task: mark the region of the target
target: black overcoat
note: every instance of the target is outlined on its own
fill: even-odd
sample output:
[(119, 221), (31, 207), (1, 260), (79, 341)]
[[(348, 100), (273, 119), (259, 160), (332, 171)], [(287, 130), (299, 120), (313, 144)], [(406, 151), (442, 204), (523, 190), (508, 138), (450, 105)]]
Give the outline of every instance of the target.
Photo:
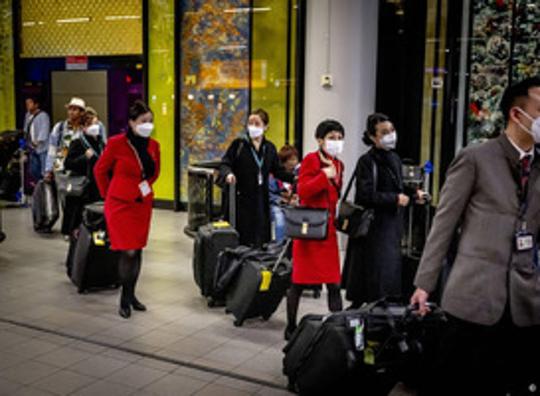
[[(402, 165), (400, 158), (395, 152), (373, 148), (358, 159), (355, 171), (356, 177), (356, 186), (355, 203), (375, 209), (375, 216), (367, 236), (360, 239), (349, 239), (343, 272), (342, 286), (346, 289), (346, 298), (356, 303), (368, 302), (376, 300), (386, 296), (396, 296), (401, 295), (402, 276), (401, 243), (403, 220), (402, 210), (398, 205), (398, 195), (403, 192)], [(374, 190), (374, 180), (373, 163), (376, 167), (377, 186)]]
[[(240, 244), (247, 245), (259, 246), (270, 241), (271, 237), (270, 210), (268, 184), (268, 177), (271, 172), (276, 178), (286, 182), (294, 182), (294, 176), (286, 171), (280, 164), (276, 149), (273, 143), (264, 138), (258, 152), (249, 138), (245, 137), (239, 137), (232, 142), (222, 159), (220, 170), (220, 178), (225, 178), (229, 173), (233, 173), (237, 178), (236, 193), (236, 227), (240, 236)], [(256, 158), (262, 162), (261, 173), (263, 183), (259, 185), (259, 167)]]

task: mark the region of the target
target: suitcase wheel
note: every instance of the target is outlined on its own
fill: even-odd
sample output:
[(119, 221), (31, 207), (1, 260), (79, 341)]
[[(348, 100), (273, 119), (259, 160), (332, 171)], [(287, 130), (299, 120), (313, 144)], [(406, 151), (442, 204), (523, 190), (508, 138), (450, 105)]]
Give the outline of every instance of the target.
[(225, 309), (225, 313), (227, 314), (231, 314), (232, 312), (230, 309), (226, 308)]
[(243, 325), (243, 321), (241, 320), (235, 320), (233, 323), (235, 327), (241, 327)]
[(216, 306), (216, 303), (214, 299), (213, 298), (209, 298), (207, 302), (207, 306), (210, 308), (212, 308)]

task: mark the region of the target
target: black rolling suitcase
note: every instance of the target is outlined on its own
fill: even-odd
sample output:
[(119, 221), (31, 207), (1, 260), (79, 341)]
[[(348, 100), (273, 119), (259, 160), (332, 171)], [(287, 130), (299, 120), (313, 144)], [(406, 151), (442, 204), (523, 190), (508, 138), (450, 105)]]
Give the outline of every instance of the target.
[(212, 223), (202, 226), (198, 229), (194, 244), (193, 263), (193, 270), (195, 282), (200, 288), (201, 295), (208, 298), (208, 305), (213, 306), (217, 302), (214, 296), (215, 275), (218, 256), (224, 249), (238, 246), (239, 236), (236, 230), (226, 222), (222, 221)]
[(289, 381), (289, 390), (294, 391), (297, 380), (297, 373), (302, 365), (303, 361), (307, 355), (307, 351), (312, 347), (314, 338), (321, 327), (325, 317), (324, 315), (308, 314), (303, 317), (288, 343), (284, 348), (283, 351), (285, 355), (283, 361), (283, 374), (287, 376)]
[[(234, 221), (231, 223), (224, 221), (218, 221), (204, 225), (199, 228), (195, 237), (192, 263), (193, 267), (194, 280), (200, 289), (201, 295), (207, 298), (209, 307), (223, 304), (215, 294), (214, 289), (216, 281), (215, 276), (218, 259), (218, 255), (227, 248), (234, 248), (238, 246), (239, 242), (239, 235), (234, 226)], [(233, 185), (229, 187), (230, 203), (229, 208), (232, 218), (235, 219), (235, 197), (236, 191)]]
[(258, 254), (249, 257), (243, 261), (239, 270), (227, 291), (226, 304), (226, 311), (233, 314), (235, 318), (234, 325), (241, 326), (246, 319), (261, 317), (267, 321), (278, 307), (286, 293), (291, 281), (292, 266), (290, 260), (285, 257), (291, 240), (287, 240), (285, 244), (271, 244), (265, 249), (258, 250)]
[(50, 232), (59, 216), (59, 212), (58, 203), (55, 185), (51, 183), (40, 180), (37, 184), (34, 190), (32, 202), (33, 225), (36, 232)]
[(410, 309), (404, 305), (389, 303), (383, 300), (365, 306), (357, 310), (339, 312), (326, 317), (311, 315), (305, 317), (285, 348), (284, 373), (289, 378), (289, 389), (304, 395), (344, 394), (351, 389), (356, 389), (358, 394), (373, 396), (386, 396), (399, 381), (411, 386), (419, 386), (419, 380), (425, 376), (433, 362), (436, 354), (436, 343), (444, 317), (441, 311), (434, 307), (432, 313), (423, 319), (413, 315)]
[(103, 211), (103, 203), (94, 203), (86, 206), (83, 215), (83, 222), (80, 227), (80, 231), (72, 254), (71, 263), (71, 272), (69, 268), (69, 256), (68, 259), (68, 272), (72, 281), (77, 287), (80, 294), (94, 288), (118, 287), (119, 283), (118, 264), (121, 253), (110, 250), (110, 243), (108, 239)]

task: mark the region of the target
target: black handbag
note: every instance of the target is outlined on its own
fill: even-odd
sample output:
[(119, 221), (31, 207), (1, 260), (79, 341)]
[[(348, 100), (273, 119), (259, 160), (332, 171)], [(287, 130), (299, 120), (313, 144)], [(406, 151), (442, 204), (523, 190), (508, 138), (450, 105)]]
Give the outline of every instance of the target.
[(59, 194), (66, 196), (79, 197), (83, 196), (86, 191), (87, 187), (90, 182), (88, 177), (84, 175), (73, 175), (69, 172), (57, 172), (55, 175), (55, 179)]
[[(374, 218), (374, 209), (359, 205), (347, 200), (348, 195), (356, 178), (356, 172), (354, 172), (347, 186), (346, 190), (339, 207), (338, 214), (335, 221), (337, 230), (348, 235), (350, 238), (354, 239), (364, 237), (368, 234), (370, 226)], [(373, 190), (376, 191), (377, 181), (377, 168), (374, 160), (372, 169), (373, 175)]]
[(328, 230), (328, 223), (329, 213), (327, 209), (312, 208), (306, 207), (284, 207), (285, 223), (285, 233), (289, 238), (298, 239), (302, 239), (323, 240), (327, 238)]

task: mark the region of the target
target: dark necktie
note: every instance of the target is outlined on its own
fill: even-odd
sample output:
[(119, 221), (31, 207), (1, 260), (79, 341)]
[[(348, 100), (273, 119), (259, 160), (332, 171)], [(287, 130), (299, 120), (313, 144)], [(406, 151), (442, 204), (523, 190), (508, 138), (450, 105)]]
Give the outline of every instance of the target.
[(521, 175), (520, 180), (522, 194), (523, 192), (524, 194), (527, 190), (527, 186), (529, 178), (531, 167), (531, 155), (525, 155), (521, 160)]

